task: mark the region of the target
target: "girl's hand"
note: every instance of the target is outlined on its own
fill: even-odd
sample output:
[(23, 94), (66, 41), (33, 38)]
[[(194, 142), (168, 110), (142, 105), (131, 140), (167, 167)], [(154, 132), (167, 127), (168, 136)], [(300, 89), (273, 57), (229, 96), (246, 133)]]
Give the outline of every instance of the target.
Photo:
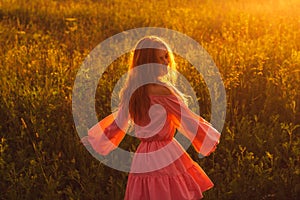
[(210, 156), (209, 155), (216, 150), (217, 146), (219, 143), (218, 141), (213, 147), (211, 150), (206, 156)]

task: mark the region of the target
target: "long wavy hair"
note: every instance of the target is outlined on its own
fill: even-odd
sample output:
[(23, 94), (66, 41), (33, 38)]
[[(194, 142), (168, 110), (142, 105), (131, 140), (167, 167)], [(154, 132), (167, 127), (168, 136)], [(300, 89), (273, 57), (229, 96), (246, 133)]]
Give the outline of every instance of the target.
[[(134, 123), (136, 123), (139, 125), (147, 124), (150, 119), (148, 113), (150, 106), (150, 100), (148, 94), (147, 87), (151, 83), (155, 83), (162, 84), (175, 91), (181, 98), (181, 94), (174, 86), (176, 79), (176, 65), (174, 60), (174, 56), (171, 50), (167, 44), (160, 38), (155, 36), (147, 36), (138, 41), (131, 55), (131, 59), (129, 65), (127, 79), (124, 86), (120, 92), (120, 105), (127, 107), (125, 104), (129, 102), (128, 109), (130, 116)], [(161, 50), (166, 50), (168, 57), (168, 66), (166, 66), (159, 64), (158, 51)], [(144, 84), (145, 82), (150, 83), (148, 84)]]

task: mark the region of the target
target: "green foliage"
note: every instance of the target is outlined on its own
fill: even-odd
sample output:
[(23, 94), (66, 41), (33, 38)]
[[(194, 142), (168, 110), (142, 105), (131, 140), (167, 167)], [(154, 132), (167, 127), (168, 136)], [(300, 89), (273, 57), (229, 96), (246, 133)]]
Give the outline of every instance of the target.
[[(123, 199), (126, 188), (127, 174), (107, 167), (91, 156), (82, 145), (76, 132), (72, 116), (71, 103), (72, 89), (76, 73), (87, 54), (101, 41), (119, 32), (136, 27), (165, 27), (185, 33), (200, 43), (212, 57), (219, 69), (226, 88), (227, 102), (227, 116), (220, 143), (215, 153), (204, 159), (199, 159), (192, 147), (188, 151), (191, 155), (203, 168), (215, 184), (214, 188), (204, 193), (205, 199), (300, 199), (300, 170), (299, 166), (300, 142), (300, 36), (298, 7), (299, 3), (295, 0), (284, 1), (278, 0), (273, 4), (269, 1), (197, 1), (123, 1), (119, 0), (107, 1), (34, 0), (29, 2), (24, 0), (2, 0), (0, 4), (0, 121), (0, 199)], [(111, 64), (100, 81), (96, 96), (96, 106), (99, 120), (110, 113), (110, 95), (116, 82), (127, 69), (127, 61), (128, 55), (124, 55)], [(201, 115), (209, 120), (210, 114), (210, 98), (204, 81), (194, 68), (184, 59), (176, 56), (179, 72), (184, 75), (193, 87), (199, 99)], [(120, 146), (126, 150), (135, 151), (139, 141), (127, 135)]]

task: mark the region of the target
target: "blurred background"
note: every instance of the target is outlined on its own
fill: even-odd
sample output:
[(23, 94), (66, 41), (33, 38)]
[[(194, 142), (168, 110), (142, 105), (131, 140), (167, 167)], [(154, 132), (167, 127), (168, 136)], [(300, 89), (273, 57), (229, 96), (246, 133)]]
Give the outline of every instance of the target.
[[(130, 1), (114, 0), (109, 1), (95, 0), (0, 0), (0, 168), (0, 199), (123, 199), (125, 192), (128, 174), (106, 167), (91, 155), (80, 142), (72, 117), (72, 89), (77, 72), (85, 58), (100, 42), (116, 34), (126, 30), (141, 27), (162, 27), (175, 30), (187, 35), (203, 46), (212, 57), (218, 67), (226, 89), (227, 103), (226, 121), (217, 150), (207, 158), (200, 159), (192, 146), (187, 150), (193, 159), (198, 162), (215, 184), (214, 188), (204, 193), (204, 199), (210, 200), (263, 199), (300, 199), (300, 27), (300, 0), (203, 0), (180, 1), (176, 0), (134, 0)], [(96, 108), (99, 120), (111, 113), (111, 93), (115, 84), (128, 67), (128, 55), (125, 54), (112, 63), (106, 70), (98, 85), (96, 97)], [(201, 76), (189, 62), (177, 55), (175, 57), (179, 72), (184, 75), (196, 91), (202, 116), (210, 120), (210, 99), (206, 85)], [(120, 146), (126, 150), (134, 152), (139, 142), (136, 138), (126, 136)]]

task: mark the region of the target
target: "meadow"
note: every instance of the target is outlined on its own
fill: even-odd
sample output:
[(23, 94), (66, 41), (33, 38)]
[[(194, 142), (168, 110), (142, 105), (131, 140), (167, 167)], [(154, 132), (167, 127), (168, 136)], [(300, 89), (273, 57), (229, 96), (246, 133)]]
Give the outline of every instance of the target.
[[(226, 119), (219, 146), (213, 154), (201, 160), (191, 146), (188, 151), (193, 159), (198, 162), (215, 184), (214, 188), (204, 193), (204, 200), (237, 200), (241, 199), (262, 200), (274, 199), (279, 200), (300, 199), (300, 28), (300, 1), (294, 0), (227, 0), (180, 1), (176, 0), (144, 0), (125, 1), (119, 0), (104, 1), (90, 0), (0, 0), (0, 186), (0, 199), (123, 199), (128, 174), (107, 167), (92, 156), (80, 142), (72, 117), (72, 91), (76, 74), (86, 56), (102, 41), (122, 31), (140, 27), (164, 27), (184, 33), (201, 44), (212, 57), (220, 71), (226, 91), (227, 104)], [(99, 82), (96, 98), (97, 115), (100, 119), (110, 114), (110, 94), (116, 82), (127, 69), (126, 54), (111, 64), (103, 78)], [(209, 120), (210, 116), (210, 98), (205, 84), (199, 73), (183, 58), (176, 56), (179, 72), (184, 75), (196, 91), (202, 116)], [(122, 149), (134, 151), (139, 142), (135, 139), (127, 136), (121, 144)]]

